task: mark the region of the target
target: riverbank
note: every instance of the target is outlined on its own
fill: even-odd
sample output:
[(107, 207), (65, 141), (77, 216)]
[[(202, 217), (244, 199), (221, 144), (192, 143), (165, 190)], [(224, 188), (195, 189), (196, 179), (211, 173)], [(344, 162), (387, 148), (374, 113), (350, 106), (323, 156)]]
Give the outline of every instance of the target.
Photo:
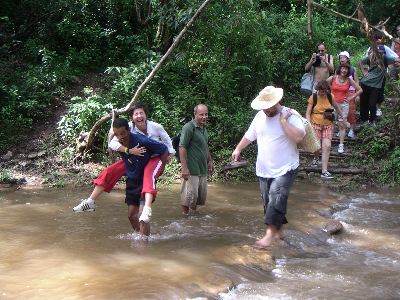
[[(77, 156), (80, 141), (78, 137), (75, 145), (63, 145), (57, 134), (57, 125), (66, 110), (65, 104), (70, 97), (79, 93), (82, 86), (90, 85), (98, 89), (102, 87), (103, 74), (93, 74), (84, 78), (61, 99), (57, 99), (59, 104), (56, 108), (52, 118), (35, 127), (23, 140), (21, 144), (0, 156), (0, 183), (12, 185), (40, 185), (52, 187), (79, 186), (91, 186), (94, 178), (108, 165), (114, 161), (106, 155), (104, 149), (96, 149), (84, 158)], [(400, 135), (399, 116), (395, 110), (399, 103), (399, 98), (387, 98), (382, 108), (384, 115), (377, 123), (377, 128), (358, 125), (356, 139), (346, 139), (345, 144), (346, 150), (344, 154), (337, 154), (338, 139), (334, 137), (332, 145), (329, 169), (334, 175), (334, 179), (322, 181), (320, 177), (321, 165), (311, 166), (312, 155), (300, 150), (301, 161), (299, 177), (314, 183), (322, 184), (336, 191), (349, 191), (373, 187), (394, 186), (400, 179), (400, 147), (396, 145)], [(208, 179), (212, 182), (246, 182), (257, 181), (255, 174), (256, 147), (252, 144), (243, 154), (243, 158), (251, 163), (243, 168), (225, 171), (225, 166), (230, 160), (230, 152), (224, 151), (213, 154), (215, 167), (215, 173)], [(173, 159), (166, 169), (164, 175), (160, 179), (160, 183), (170, 184), (180, 181), (179, 164)], [(63, 151), (66, 147), (70, 151)]]

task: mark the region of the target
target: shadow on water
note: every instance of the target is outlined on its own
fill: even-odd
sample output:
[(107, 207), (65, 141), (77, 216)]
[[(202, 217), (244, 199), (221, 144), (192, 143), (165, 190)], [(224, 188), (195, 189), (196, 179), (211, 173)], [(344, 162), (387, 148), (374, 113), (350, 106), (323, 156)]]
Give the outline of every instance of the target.
[[(323, 187), (297, 181), (289, 201), (288, 223), (284, 241), (266, 251), (253, 248), (255, 240), (261, 237), (265, 229), (262, 223), (262, 210), (258, 184), (210, 184), (208, 202), (197, 216), (184, 217), (179, 213), (179, 186), (161, 189), (153, 209), (152, 234), (148, 243), (131, 231), (127, 216), (123, 190), (118, 190), (99, 198), (95, 212), (75, 214), (71, 210), (78, 200), (88, 195), (89, 190), (53, 189), (26, 189), (0, 192), (0, 299), (182, 299), (200, 297), (207, 299), (339, 299), (391, 299), (400, 298), (400, 270), (399, 266), (400, 248), (400, 204), (397, 193), (368, 193), (344, 196), (332, 192)], [(326, 221), (326, 215), (339, 221), (345, 226), (342, 234), (330, 237), (321, 231), (321, 224)], [(331, 209), (339, 203), (341, 209)]]

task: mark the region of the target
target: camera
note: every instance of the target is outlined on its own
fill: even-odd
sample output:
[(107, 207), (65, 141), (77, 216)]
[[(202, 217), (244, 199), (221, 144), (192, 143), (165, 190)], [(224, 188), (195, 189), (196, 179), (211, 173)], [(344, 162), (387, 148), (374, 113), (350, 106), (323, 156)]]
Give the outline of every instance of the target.
[(316, 60), (314, 64), (314, 67), (317, 67), (321, 65), (321, 58), (320, 54), (316, 54)]

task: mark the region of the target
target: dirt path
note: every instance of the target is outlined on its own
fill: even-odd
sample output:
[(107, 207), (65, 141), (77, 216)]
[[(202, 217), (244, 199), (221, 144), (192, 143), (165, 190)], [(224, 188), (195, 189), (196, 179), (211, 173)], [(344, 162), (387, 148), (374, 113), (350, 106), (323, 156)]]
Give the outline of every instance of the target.
[[(84, 183), (92, 176), (91, 173), (97, 173), (102, 166), (92, 163), (80, 166), (73, 165), (70, 161), (64, 159), (57, 155), (57, 142), (56, 136), (58, 123), (67, 111), (68, 103), (73, 96), (83, 96), (83, 89), (89, 85), (96, 92), (102, 91), (104, 86), (104, 73), (90, 73), (77, 80), (68, 87), (63, 95), (54, 97), (54, 109), (49, 119), (38, 122), (32, 128), (25, 137), (21, 138), (23, 142), (10, 149), (0, 157), (0, 167), (3, 171), (0, 174), (0, 182), (11, 184), (18, 184), (25, 183), (29, 185), (39, 185), (43, 184), (58, 185), (63, 185), (73, 180)], [(82, 175), (76, 175), (82, 172)]]

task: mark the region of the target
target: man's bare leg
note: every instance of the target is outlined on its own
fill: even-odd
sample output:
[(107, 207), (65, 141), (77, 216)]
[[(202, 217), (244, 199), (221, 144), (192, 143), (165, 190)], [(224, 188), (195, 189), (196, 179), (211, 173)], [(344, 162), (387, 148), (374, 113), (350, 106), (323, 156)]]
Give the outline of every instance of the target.
[(139, 206), (132, 205), (128, 205), (128, 217), (132, 227), (134, 231), (139, 232), (140, 230), (139, 219), (138, 215), (139, 211)]
[(267, 247), (271, 245), (275, 240), (279, 230), (277, 229), (279, 228), (275, 225), (267, 225), (266, 232), (263, 238), (255, 242), (256, 245), (262, 247)]
[(189, 207), (187, 206), (182, 205), (181, 208), (182, 206), (182, 214), (184, 215), (188, 215), (189, 213)]
[(284, 240), (283, 227), (283, 226), (282, 224), (279, 228), (278, 226), (278, 230), (275, 236), (276, 239), (279, 240)]

